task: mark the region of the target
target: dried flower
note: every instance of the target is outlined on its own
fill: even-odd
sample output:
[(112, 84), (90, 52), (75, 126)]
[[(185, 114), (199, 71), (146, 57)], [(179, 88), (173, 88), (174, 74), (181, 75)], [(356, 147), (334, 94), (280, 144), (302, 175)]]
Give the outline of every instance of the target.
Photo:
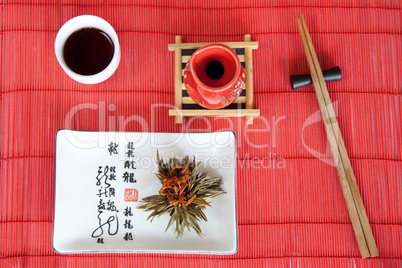
[(197, 234), (201, 237), (202, 233), (201, 229), (198, 223), (203, 220), (208, 221), (203, 211), (208, 206), (212, 206), (205, 199), (213, 198), (226, 192), (221, 189), (222, 178), (210, 178), (206, 172), (201, 173), (197, 172), (202, 162), (198, 162), (195, 166), (195, 157), (191, 163), (187, 155), (181, 162), (175, 158), (170, 159), (166, 164), (160, 157), (157, 151), (157, 157), (158, 171), (156, 175), (162, 185), (159, 194), (146, 197), (142, 199), (143, 205), (138, 208), (148, 211), (152, 211), (147, 220), (151, 220), (164, 214), (169, 213), (170, 219), (165, 232), (175, 223), (176, 225), (175, 232), (178, 238), (182, 236), (186, 227), (190, 232), (190, 227), (194, 229)]

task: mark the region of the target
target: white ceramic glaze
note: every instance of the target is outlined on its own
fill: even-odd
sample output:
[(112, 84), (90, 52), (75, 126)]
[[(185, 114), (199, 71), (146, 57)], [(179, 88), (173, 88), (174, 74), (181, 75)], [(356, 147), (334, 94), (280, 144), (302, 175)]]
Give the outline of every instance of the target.
[[(119, 64), (121, 55), (118, 37), (112, 26), (105, 20), (99, 17), (91, 15), (82, 15), (73, 18), (66, 22), (60, 29), (55, 40), (55, 52), (57, 60), (67, 75), (78, 82), (86, 84), (96, 84), (104, 81), (114, 74)], [(63, 49), (66, 41), (70, 35), (80, 29), (89, 27), (98, 28), (106, 33), (111, 39), (114, 45), (114, 55), (109, 65), (101, 72), (93, 75), (83, 75), (73, 72), (67, 65), (63, 56)]]

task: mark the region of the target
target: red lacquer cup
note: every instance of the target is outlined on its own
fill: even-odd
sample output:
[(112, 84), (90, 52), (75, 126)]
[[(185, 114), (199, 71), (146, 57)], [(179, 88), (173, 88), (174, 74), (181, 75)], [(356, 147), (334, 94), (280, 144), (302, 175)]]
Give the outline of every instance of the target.
[(198, 104), (203, 107), (211, 109), (217, 109), (225, 107), (234, 102), (243, 90), (245, 79), (245, 72), (236, 53), (230, 48), (224, 45), (218, 44), (211, 44), (198, 49), (192, 55), (186, 65), (184, 72), (184, 84), (191, 98)]

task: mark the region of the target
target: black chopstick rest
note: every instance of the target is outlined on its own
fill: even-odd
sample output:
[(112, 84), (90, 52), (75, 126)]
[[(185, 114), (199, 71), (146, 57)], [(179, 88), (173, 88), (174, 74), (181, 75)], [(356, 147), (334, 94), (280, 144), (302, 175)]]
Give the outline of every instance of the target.
[[(293, 90), (306, 86), (310, 85), (312, 84), (312, 80), (310, 74), (306, 74), (304, 75), (294, 75), (290, 76), (290, 80), (291, 84)], [(341, 71), (339, 67), (335, 67), (330, 69), (323, 71), (323, 74), (325, 82), (338, 81), (342, 80), (342, 76)]]

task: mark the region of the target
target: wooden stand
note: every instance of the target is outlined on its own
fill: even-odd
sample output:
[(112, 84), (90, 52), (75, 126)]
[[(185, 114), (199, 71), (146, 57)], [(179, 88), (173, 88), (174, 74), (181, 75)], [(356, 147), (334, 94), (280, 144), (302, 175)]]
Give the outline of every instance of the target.
[(252, 50), (258, 48), (258, 42), (251, 42), (251, 35), (245, 35), (245, 42), (218, 42), (234, 49), (238, 56), (242, 65), (245, 69), (245, 90), (243, 90), (241, 95), (230, 105), (222, 109), (215, 110), (211, 109), (206, 109), (196, 104), (189, 96), (183, 82), (183, 74), (185, 65), (196, 49), (213, 43), (182, 43), (182, 39), (181, 36), (175, 36), (175, 44), (169, 44), (168, 49), (175, 52), (175, 109), (169, 109), (169, 116), (174, 116), (176, 124), (182, 124), (183, 120), (183, 117), (200, 116), (217, 117), (246, 117), (246, 124), (253, 124), (253, 118), (260, 115), (260, 109), (253, 109), (253, 75), (252, 54)]

